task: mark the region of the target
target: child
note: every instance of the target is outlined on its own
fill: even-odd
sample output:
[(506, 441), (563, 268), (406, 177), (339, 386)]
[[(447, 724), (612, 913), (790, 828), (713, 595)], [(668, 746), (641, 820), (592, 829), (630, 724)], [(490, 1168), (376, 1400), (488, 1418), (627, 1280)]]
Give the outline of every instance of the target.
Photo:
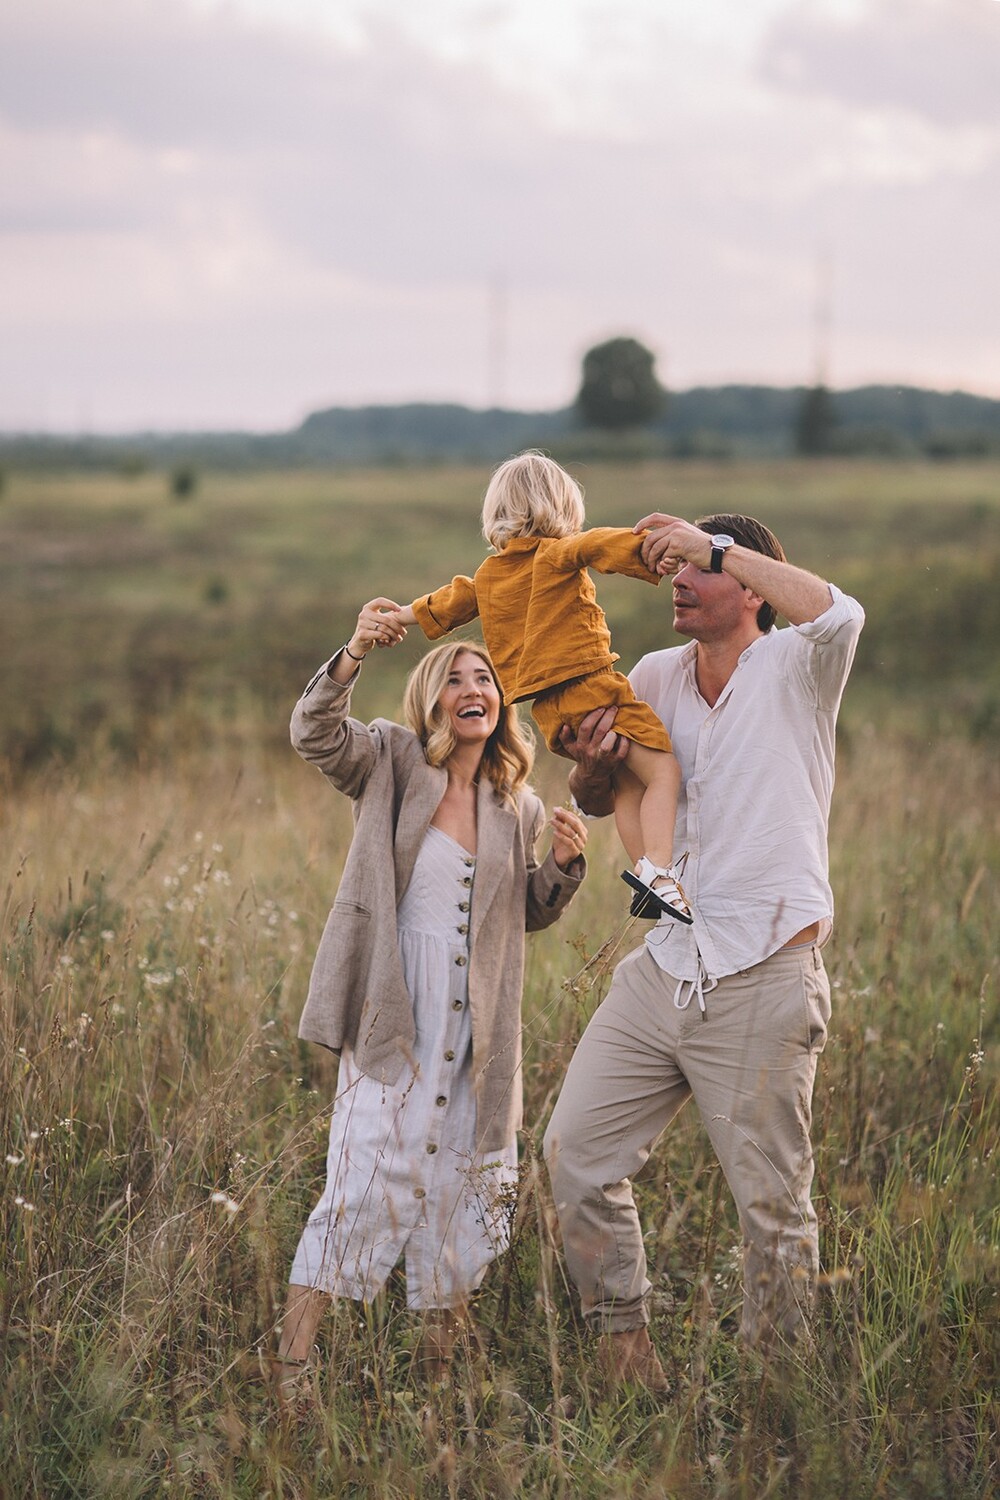
[(532, 713), (551, 751), (565, 755), (558, 734), (565, 723), (574, 731), (587, 711), (612, 704), (619, 706), (614, 728), (629, 741), (628, 756), (616, 776), (615, 814), (619, 835), (636, 867), (621, 876), (635, 891), (632, 914), (654, 917), (664, 913), (689, 925), (694, 918), (671, 860), (681, 772), (662, 723), (647, 704), (638, 700), (626, 678), (612, 668), (619, 655), (611, 650), (610, 633), (586, 567), (660, 583), (641, 560), (642, 538), (618, 527), (583, 530), (584, 508), (581, 488), (556, 462), (531, 450), (506, 461), (494, 473), (485, 496), (482, 517), (484, 535), (495, 551), (470, 578), (463, 576), (399, 609), (399, 624), (418, 624), (430, 640), (478, 617), (508, 704), (534, 698)]

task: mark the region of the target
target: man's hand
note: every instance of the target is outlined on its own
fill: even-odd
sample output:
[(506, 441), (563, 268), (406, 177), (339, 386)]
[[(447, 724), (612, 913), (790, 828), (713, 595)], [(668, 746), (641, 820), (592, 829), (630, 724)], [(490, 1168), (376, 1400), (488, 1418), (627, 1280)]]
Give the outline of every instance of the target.
[(576, 763), (570, 777), (570, 789), (579, 805), (589, 814), (603, 817), (614, 810), (613, 774), (628, 754), (629, 740), (614, 732), (613, 726), (617, 713), (617, 707), (591, 710), (581, 721), (575, 736), (567, 724), (560, 731), (560, 742), (567, 753)]
[(575, 737), (570, 725), (563, 725), (559, 734), (560, 741), (567, 754), (576, 761), (583, 775), (609, 779), (618, 765), (625, 759), (628, 749), (628, 740), (612, 731), (618, 708), (610, 706), (588, 712), (581, 721)]
[(674, 574), (688, 561), (698, 568), (709, 568), (711, 561), (711, 538), (707, 533), (683, 519), (663, 513), (653, 513), (638, 521), (633, 528), (634, 533), (648, 532), (641, 549), (643, 561), (648, 568), (661, 574)]

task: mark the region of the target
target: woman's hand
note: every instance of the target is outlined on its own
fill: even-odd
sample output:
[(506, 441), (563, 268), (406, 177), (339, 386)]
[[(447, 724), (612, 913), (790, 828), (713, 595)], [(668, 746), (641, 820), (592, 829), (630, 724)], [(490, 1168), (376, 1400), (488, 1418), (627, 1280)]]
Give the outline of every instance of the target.
[(407, 632), (399, 618), (400, 606), (390, 599), (379, 597), (366, 603), (361, 609), (355, 630), (347, 645), (348, 649), (356, 659), (366, 655), (376, 646), (391, 647), (401, 642)]
[(550, 822), (552, 830), (552, 851), (556, 864), (561, 870), (566, 871), (575, 859), (582, 855), (588, 839), (588, 829), (583, 819), (567, 807), (559, 806), (554, 809)]

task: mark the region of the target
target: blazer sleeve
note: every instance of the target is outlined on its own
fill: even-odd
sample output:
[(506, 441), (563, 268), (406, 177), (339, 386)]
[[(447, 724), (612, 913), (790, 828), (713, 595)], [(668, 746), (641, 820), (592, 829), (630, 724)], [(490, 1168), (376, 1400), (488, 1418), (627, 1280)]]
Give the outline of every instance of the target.
[(419, 625), (427, 638), (434, 640), (478, 617), (479, 609), (474, 579), (458, 574), (451, 583), (413, 601), (411, 605)]
[(544, 929), (558, 920), (583, 881), (587, 868), (584, 856), (578, 856), (565, 872), (558, 867), (550, 850), (539, 864), (536, 851), (546, 823), (544, 804), (533, 794), (523, 796), (521, 814), (527, 872), (526, 930), (530, 932)]
[(312, 680), (293, 710), (290, 729), (292, 746), (303, 759), (316, 766), (338, 790), (355, 799), (360, 795), (375, 764), (381, 743), (381, 735), (375, 726), (367, 726), (348, 716), (352, 692), (358, 673), (345, 686), (336, 682), (327, 674), (334, 657)]
[(625, 528), (602, 527), (590, 529), (559, 540), (553, 549), (552, 558), (555, 566), (571, 571), (585, 567), (591, 567), (600, 573), (626, 575), (658, 586), (661, 576), (647, 568), (641, 557), (642, 537)]

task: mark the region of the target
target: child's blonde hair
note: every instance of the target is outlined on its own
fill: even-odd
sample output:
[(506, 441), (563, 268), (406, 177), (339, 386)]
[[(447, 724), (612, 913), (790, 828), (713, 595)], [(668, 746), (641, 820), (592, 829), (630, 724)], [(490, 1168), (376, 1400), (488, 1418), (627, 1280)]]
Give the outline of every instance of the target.
[(534, 449), (502, 462), (493, 474), (484, 499), (482, 515), (482, 532), (491, 545), (500, 552), (512, 538), (531, 536), (560, 537), (574, 534), (582, 529), (585, 517), (582, 489), (570, 475), (550, 458)]

